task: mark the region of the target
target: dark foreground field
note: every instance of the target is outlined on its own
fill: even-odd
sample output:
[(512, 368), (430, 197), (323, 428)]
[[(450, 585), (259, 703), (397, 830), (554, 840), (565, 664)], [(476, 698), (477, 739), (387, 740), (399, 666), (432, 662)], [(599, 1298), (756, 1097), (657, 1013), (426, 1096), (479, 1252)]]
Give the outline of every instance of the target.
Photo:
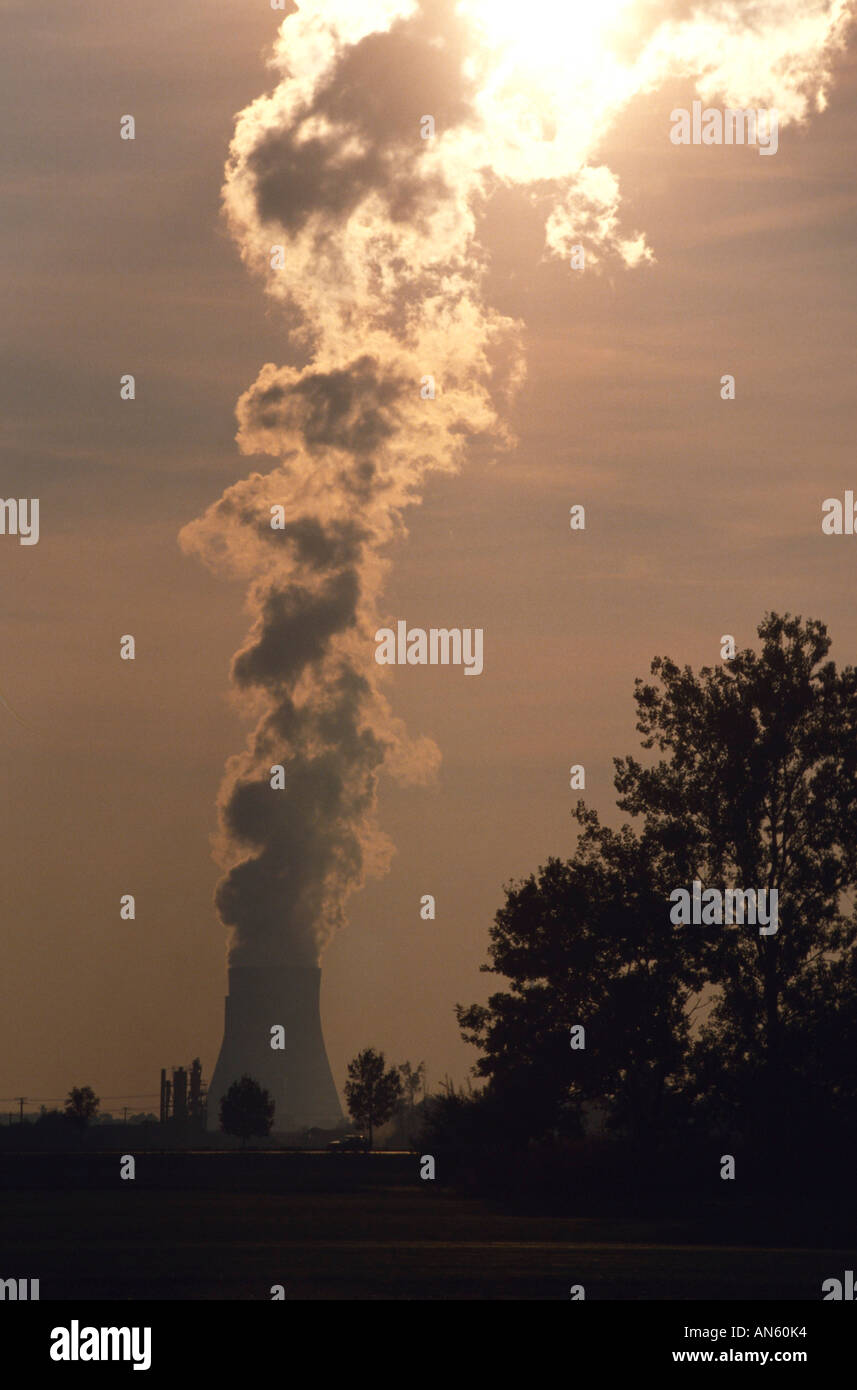
[(515, 1214), (455, 1196), (418, 1177), (418, 1161), (413, 1155), (346, 1156), (269, 1154), (149, 1154), (139, 1156), (135, 1181), (120, 1180), (118, 1155), (20, 1155), (4, 1158), (0, 1172), (0, 1277), (39, 1278), (41, 1299), (271, 1299), (271, 1285), (283, 1285), (286, 1299), (568, 1299), (571, 1284), (584, 1284), (587, 1299), (819, 1300), (822, 1281), (854, 1266), (854, 1247), (776, 1249), (735, 1234), (747, 1226), (732, 1212), (644, 1220), (625, 1216), (561, 1218)]

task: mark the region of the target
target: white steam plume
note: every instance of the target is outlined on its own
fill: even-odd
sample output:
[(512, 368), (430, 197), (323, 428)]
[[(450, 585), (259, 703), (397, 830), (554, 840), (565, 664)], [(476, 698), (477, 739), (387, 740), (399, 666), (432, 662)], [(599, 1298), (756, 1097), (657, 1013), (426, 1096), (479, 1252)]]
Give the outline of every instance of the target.
[[(479, 241), (480, 213), (493, 188), (505, 182), (550, 195), (545, 248), (563, 257), (576, 240), (586, 244), (588, 267), (613, 254), (630, 267), (652, 258), (643, 234), (621, 234), (619, 182), (595, 157), (600, 140), (630, 100), (670, 76), (691, 75), (704, 98), (777, 106), (783, 124), (823, 105), (829, 55), (842, 40), (847, 5), (777, 0), (704, 6), (642, 0), (602, 0), (598, 6), (539, 0), (307, 0), (282, 24), (272, 62), (280, 81), (239, 115), (224, 186), (225, 213), (243, 258), (289, 315), (289, 333), (305, 354), (302, 369), (267, 363), (238, 403), (240, 448), (277, 459), (272, 471), (240, 480), (180, 535), (183, 547), (215, 569), (246, 581), (252, 627), (231, 668), (235, 687), (258, 720), (244, 751), (229, 761), (220, 798), (218, 911), (232, 932), (234, 964), (313, 964), (366, 874), (383, 872), (393, 848), (375, 820), (379, 773), (418, 779), (431, 777), (440, 755), (428, 739), (409, 741), (379, 688), (373, 640), (389, 541), (404, 532), (403, 510), (419, 501), (427, 472), (459, 468), (475, 435), (506, 441), (501, 407), (523, 376), (519, 326), (486, 305), (483, 289), (486, 255)], [(429, 373), (437, 377), (437, 399), (422, 399), (419, 382)], [(286, 790), (270, 789), (271, 766), (285, 765)], [(434, 117), (435, 137), (420, 139), (421, 116)], [(283, 529), (271, 528), (274, 507), (285, 509)]]

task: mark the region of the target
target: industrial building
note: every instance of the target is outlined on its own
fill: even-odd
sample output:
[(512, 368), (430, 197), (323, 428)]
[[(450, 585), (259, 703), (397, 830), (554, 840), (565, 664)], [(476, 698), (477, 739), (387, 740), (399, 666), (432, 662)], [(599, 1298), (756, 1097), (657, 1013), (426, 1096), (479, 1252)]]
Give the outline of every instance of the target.
[(202, 1069), (200, 1060), (195, 1058), (189, 1070), (182, 1067), (172, 1070), (172, 1080), (168, 1080), (166, 1068), (161, 1070), (160, 1094), (160, 1112), (159, 1117), (161, 1125), (171, 1125), (180, 1133), (204, 1131), (206, 1127), (206, 1095), (202, 1082)]

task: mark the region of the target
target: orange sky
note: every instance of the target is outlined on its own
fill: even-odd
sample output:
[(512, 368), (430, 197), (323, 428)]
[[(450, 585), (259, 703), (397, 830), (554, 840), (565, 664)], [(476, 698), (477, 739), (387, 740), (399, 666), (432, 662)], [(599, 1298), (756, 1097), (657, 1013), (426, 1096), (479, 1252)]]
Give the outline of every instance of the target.
[[(598, 152), (619, 177), (630, 231), (644, 228), (654, 265), (579, 275), (543, 257), (544, 217), (519, 192), (498, 194), (487, 215), (490, 303), (525, 322), (529, 378), (513, 414), (519, 445), (507, 455), (479, 449), (460, 476), (431, 478), (394, 559), (381, 607), (391, 620), (484, 628), (485, 673), (471, 681), (455, 668), (395, 668), (384, 688), (412, 735), (431, 735), (444, 757), (434, 789), (382, 786), (378, 818), (398, 849), (390, 873), (349, 900), (349, 922), (323, 958), (323, 1017), (331, 1065), (341, 1087), (348, 1059), (367, 1044), (462, 1080), (474, 1054), (459, 1040), (452, 1004), (486, 997), (491, 980), (478, 972), (504, 882), (573, 849), (568, 765), (585, 763), (588, 800), (609, 813), (613, 756), (636, 748), (632, 686), (657, 652), (694, 665), (717, 661), (723, 632), (748, 645), (766, 608), (825, 619), (841, 664), (857, 657), (853, 538), (821, 535), (821, 500), (853, 488), (855, 160), (857, 92), (852, 48), (835, 66), (828, 111), (781, 131), (777, 157), (761, 160), (754, 149), (672, 147), (668, 113), (696, 95), (680, 80), (634, 101)], [(0, 974), (0, 1096), (60, 1097), (75, 1083), (109, 1096), (156, 1092), (159, 1068), (200, 1056), (210, 1076), (221, 1035), (225, 940), (211, 901), (217, 874), (209, 844), (224, 761), (241, 747), (246, 728), (228, 701), (228, 663), (246, 633), (242, 586), (214, 577), (178, 550), (177, 532), (253, 466), (235, 447), (234, 404), (265, 362), (294, 362), (281, 315), (243, 267), (217, 215), (223, 164), (236, 112), (272, 83), (262, 59), (282, 15), (231, 0), (211, 12), (154, 0), (147, 5), (8, 5), (3, 70), (5, 208), (0, 253), (9, 295), (3, 343), (1, 496), (39, 496), (42, 539), (32, 548), (0, 536), (4, 604), (0, 689), (31, 728), (1, 712), (4, 967)], [(134, 112), (139, 136), (131, 147), (117, 139), (118, 116)], [(134, 371), (139, 399), (120, 403), (118, 377)], [(586, 533), (569, 533), (568, 508), (587, 507)], [(137, 661), (118, 661), (121, 634), (136, 635)], [(136, 894), (137, 921), (119, 921), (121, 894)], [(419, 920), (421, 894), (437, 895), (437, 921)], [(737, 400), (720, 401), (719, 378), (736, 375)]]

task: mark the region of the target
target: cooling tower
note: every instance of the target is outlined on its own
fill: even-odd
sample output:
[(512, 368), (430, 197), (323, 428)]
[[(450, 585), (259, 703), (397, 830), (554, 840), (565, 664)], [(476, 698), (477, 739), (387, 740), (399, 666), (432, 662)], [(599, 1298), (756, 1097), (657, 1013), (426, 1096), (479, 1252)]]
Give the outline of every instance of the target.
[[(223, 1042), (208, 1093), (208, 1129), (219, 1129), (219, 1102), (232, 1083), (247, 1073), (268, 1091), (275, 1103), (274, 1131), (294, 1131), (309, 1127), (334, 1128), (342, 1121), (342, 1113), (325, 1048), (320, 1021), (320, 967), (230, 967), (229, 992), (225, 1000), (225, 1022)], [(285, 1034), (284, 1050), (271, 1048), (273, 1026), (282, 1024)]]

